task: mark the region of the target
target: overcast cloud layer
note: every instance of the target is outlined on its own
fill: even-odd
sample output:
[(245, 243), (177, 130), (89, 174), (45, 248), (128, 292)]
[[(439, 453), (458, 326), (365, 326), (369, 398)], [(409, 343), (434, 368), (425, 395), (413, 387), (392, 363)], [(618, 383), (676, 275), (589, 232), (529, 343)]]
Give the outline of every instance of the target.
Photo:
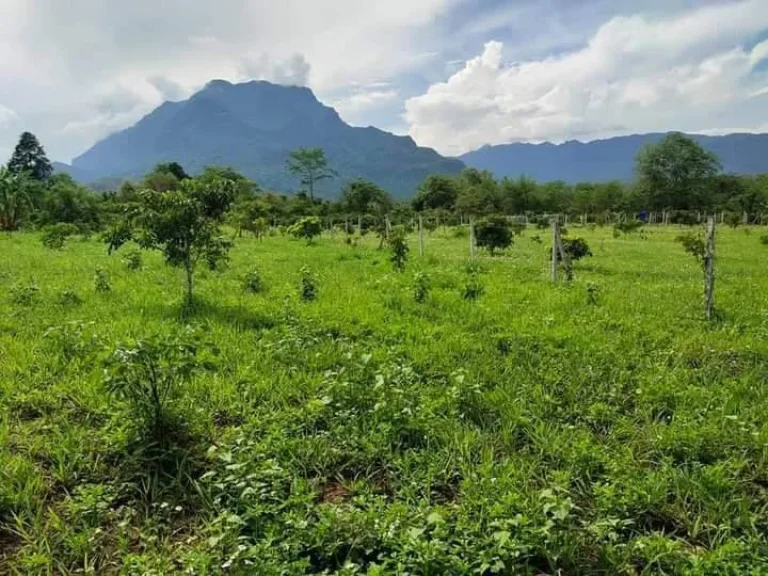
[(705, 132), (768, 130), (768, 0), (649, 0), (642, 2), (627, 0), (370, 0), (218, 0), (134, 0), (122, 3), (99, 0), (0, 0), (0, 162), (5, 161), (22, 129), (37, 133), (53, 158), (67, 161), (103, 136), (130, 125), (165, 100), (183, 99), (214, 77), (231, 80), (266, 79), (280, 83), (308, 85), (349, 122), (411, 134), (417, 142), (454, 155), (485, 144), (519, 140), (587, 139), (620, 133), (678, 129)]

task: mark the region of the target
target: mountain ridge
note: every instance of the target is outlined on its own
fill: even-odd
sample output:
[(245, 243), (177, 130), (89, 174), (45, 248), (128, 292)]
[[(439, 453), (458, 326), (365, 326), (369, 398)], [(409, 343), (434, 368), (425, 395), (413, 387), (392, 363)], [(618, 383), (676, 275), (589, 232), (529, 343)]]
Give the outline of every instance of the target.
[[(643, 146), (659, 141), (672, 132), (654, 132), (611, 137), (584, 142), (577, 140), (570, 140), (556, 144), (551, 142), (533, 143), (520, 142), (496, 145), (486, 145), (458, 157), (469, 166), (492, 171), (498, 178), (528, 176), (538, 181), (550, 181), (561, 180), (571, 184), (582, 182), (630, 181), (634, 175), (634, 159)], [(736, 132), (731, 134), (714, 136), (691, 133), (687, 135), (718, 156), (726, 173), (749, 174), (768, 172), (768, 134)]]
[(339, 178), (325, 184), (318, 192), (327, 196), (335, 196), (345, 181), (358, 177), (368, 178), (400, 198), (411, 196), (422, 180), (430, 173), (458, 174), (464, 166), (460, 160), (442, 157), (432, 149), (418, 146), (409, 136), (397, 136), (373, 127), (354, 127), (345, 123), (334, 109), (321, 103), (309, 88), (279, 85), (259, 80), (235, 84), (222, 80), (212, 80), (187, 100), (163, 103), (132, 126), (108, 136), (73, 160), (72, 169), (98, 178), (115, 177), (135, 178), (147, 172), (158, 162), (178, 161), (192, 174), (211, 164), (231, 166), (266, 188), (286, 192), (298, 189), (297, 180), (286, 172), (285, 165), (290, 151), (299, 147), (321, 147), (325, 150), (330, 166), (339, 173)]

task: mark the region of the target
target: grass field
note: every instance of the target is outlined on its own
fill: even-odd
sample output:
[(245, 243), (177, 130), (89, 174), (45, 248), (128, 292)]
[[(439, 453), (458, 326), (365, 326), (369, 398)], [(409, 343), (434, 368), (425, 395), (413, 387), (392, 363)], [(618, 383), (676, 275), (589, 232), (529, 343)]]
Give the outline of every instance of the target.
[[(0, 236), (0, 573), (255, 574), (541, 574), (763, 574), (768, 571), (768, 248), (759, 242), (760, 229), (718, 230), (717, 323), (704, 322), (701, 266), (673, 240), (683, 229), (670, 227), (614, 239), (611, 229), (571, 229), (588, 240), (594, 256), (576, 263), (573, 284), (552, 284), (548, 277), (548, 232), (529, 229), (501, 257), (480, 256), (482, 296), (466, 301), (468, 240), (445, 230), (427, 237), (427, 256), (419, 258), (414, 237), (406, 272), (397, 274), (373, 237), (352, 248), (339, 233), (310, 245), (280, 236), (238, 240), (223, 273), (198, 272), (195, 311), (181, 316), (182, 273), (165, 266), (159, 253), (143, 253), (143, 269), (132, 271), (96, 240), (72, 240), (60, 251), (45, 249), (36, 234)], [(148, 450), (131, 405), (107, 392), (104, 362), (118, 346), (146, 338), (167, 343), (188, 324), (211, 346), (199, 348), (209, 361), (183, 386), (171, 405), (176, 424), (164, 452)], [(317, 276), (317, 300), (299, 299), (300, 269), (306, 265)], [(413, 300), (414, 273), (428, 274), (432, 291), (422, 304)], [(259, 270), (266, 289), (255, 295), (242, 290), (244, 275)], [(95, 269), (105, 270), (112, 290), (95, 291)]]

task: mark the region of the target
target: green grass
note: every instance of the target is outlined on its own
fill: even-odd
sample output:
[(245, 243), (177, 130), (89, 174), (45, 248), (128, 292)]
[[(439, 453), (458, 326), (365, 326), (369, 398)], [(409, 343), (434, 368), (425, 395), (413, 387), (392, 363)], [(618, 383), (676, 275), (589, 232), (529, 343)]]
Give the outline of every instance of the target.
[[(768, 252), (755, 229), (719, 229), (716, 303), (721, 319), (712, 325), (703, 320), (702, 274), (698, 263), (674, 241), (682, 228), (651, 228), (644, 234), (613, 239), (612, 229), (571, 229), (587, 239), (595, 256), (576, 263), (574, 283), (553, 285), (548, 278), (548, 231), (529, 230), (499, 257), (480, 257), (482, 295), (466, 301), (468, 241), (441, 230), (427, 237), (427, 255), (420, 259), (414, 237), (406, 272), (396, 273), (373, 237), (348, 247), (339, 233), (310, 245), (279, 236), (238, 240), (226, 271), (197, 273), (195, 311), (182, 311), (183, 273), (165, 266), (158, 253), (143, 253), (143, 268), (134, 272), (96, 240), (71, 239), (61, 252), (44, 248), (36, 234), (0, 237), (0, 573), (387, 574), (506, 574), (767, 573), (768, 559)], [(198, 370), (171, 405), (173, 428), (161, 452), (148, 450), (135, 409), (107, 392), (104, 361), (117, 347), (146, 337), (164, 343), (190, 324), (211, 347), (212, 365)], [(317, 299), (306, 303), (299, 297), (303, 266), (316, 276)], [(423, 304), (413, 300), (415, 272), (427, 274), (431, 291)], [(263, 288), (258, 294), (243, 289), (244, 279), (256, 269)], [(104, 270), (111, 290), (96, 290), (96, 269)]]

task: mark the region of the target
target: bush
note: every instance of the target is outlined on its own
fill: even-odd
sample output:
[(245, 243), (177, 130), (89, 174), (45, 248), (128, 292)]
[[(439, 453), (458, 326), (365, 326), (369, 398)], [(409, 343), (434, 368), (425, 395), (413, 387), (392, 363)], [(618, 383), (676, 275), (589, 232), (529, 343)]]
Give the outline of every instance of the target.
[(768, 245), (768, 234), (764, 234), (760, 236), (760, 240), (761, 244), (766, 245)]
[(704, 239), (700, 234), (688, 233), (679, 236), (675, 239), (683, 246), (684, 250), (695, 258), (704, 266), (706, 251)]
[(317, 217), (312, 216), (303, 218), (288, 228), (289, 233), (296, 238), (301, 238), (306, 239), (307, 244), (311, 244), (314, 238), (320, 235), (322, 231), (322, 225), (321, 220)]
[(614, 233), (622, 233), (626, 235), (630, 234), (638, 230), (644, 226), (644, 222), (640, 220), (636, 220), (628, 220), (615, 224), (614, 229)]
[(301, 270), (300, 291), (300, 296), (303, 301), (312, 301), (316, 299), (317, 293), (316, 280), (315, 276), (308, 267), (304, 266)]
[(471, 272), (467, 278), (463, 290), (462, 297), (466, 300), (474, 300), (480, 297), (484, 292), (484, 287), (477, 272)]
[(123, 263), (127, 269), (133, 271), (137, 271), (141, 269), (142, 265), (142, 256), (140, 251), (136, 249), (126, 252), (122, 260)]
[(40, 291), (39, 287), (33, 282), (26, 285), (19, 284), (15, 284), (9, 289), (10, 299), (14, 304), (27, 306), (32, 304), (37, 297)]
[(41, 240), (44, 246), (50, 249), (61, 249), (69, 237), (78, 233), (78, 228), (75, 224), (67, 223), (58, 223), (44, 229)]
[(255, 294), (262, 292), (264, 287), (261, 275), (258, 270), (254, 269), (245, 276), (243, 280), (243, 290), (247, 292)]
[(199, 359), (200, 340), (192, 330), (185, 330), (182, 334), (138, 340), (132, 344), (119, 346), (105, 361), (105, 383), (109, 392), (115, 397), (129, 404), (131, 417), (138, 422), (140, 433), (147, 442), (164, 445), (167, 441), (173, 420), (173, 415), (170, 410), (173, 403), (180, 397), (183, 386), (188, 383), (196, 370), (210, 364)]
[(428, 298), (431, 288), (431, 284), (429, 276), (424, 272), (417, 272), (414, 277), (414, 300), (418, 303), (423, 303)]
[(577, 237), (575, 238), (562, 238), (562, 241), (565, 252), (569, 255), (571, 261), (577, 261), (585, 257), (593, 255), (586, 241), (583, 238)]
[(59, 295), (57, 299), (59, 305), (66, 307), (73, 307), (81, 305), (83, 301), (81, 297), (75, 292), (71, 290), (63, 290)]
[(496, 249), (504, 249), (513, 244), (513, 234), (509, 223), (505, 217), (495, 216), (479, 221), (475, 228), (475, 236), (477, 247), (487, 247), (492, 257)]
[(97, 292), (102, 292), (102, 293), (111, 291), (111, 285), (110, 281), (109, 276), (106, 271), (100, 268), (97, 268), (94, 275), (94, 287)]

